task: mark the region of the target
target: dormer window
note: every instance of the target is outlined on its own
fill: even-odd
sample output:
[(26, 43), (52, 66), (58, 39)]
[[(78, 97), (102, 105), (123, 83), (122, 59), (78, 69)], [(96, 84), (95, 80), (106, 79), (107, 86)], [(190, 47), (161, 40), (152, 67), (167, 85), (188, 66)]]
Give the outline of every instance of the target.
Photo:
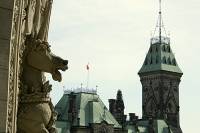
[(176, 60), (177, 59), (173, 59), (172, 61), (172, 65), (176, 66), (177, 65)]
[(167, 64), (166, 57), (164, 55), (163, 59), (163, 63), (166, 64)]
[(162, 49), (165, 53), (166, 52), (166, 48), (165, 45), (163, 45)]
[(168, 59), (168, 64), (172, 65), (170, 64), (172, 64), (171, 61), (170, 56)]
[(156, 59), (156, 64), (160, 63), (159, 62), (159, 56), (157, 54)]
[(171, 50), (170, 46), (168, 46), (168, 47), (168, 51), (170, 54)]
[(156, 52), (158, 52), (158, 46), (156, 46)]
[(150, 64), (153, 64), (153, 60), (151, 55)]

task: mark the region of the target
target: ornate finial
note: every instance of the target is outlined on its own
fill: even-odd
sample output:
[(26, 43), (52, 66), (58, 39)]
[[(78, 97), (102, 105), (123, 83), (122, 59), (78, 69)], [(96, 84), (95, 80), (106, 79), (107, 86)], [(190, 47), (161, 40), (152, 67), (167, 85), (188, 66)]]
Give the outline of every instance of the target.
[(161, 15), (162, 11), (161, 4), (161, 0), (159, 0), (159, 12)]
[[(162, 6), (161, 0), (159, 0), (159, 14), (156, 26), (154, 30), (153, 35), (151, 39), (151, 44), (157, 43), (161, 43), (160, 44), (164, 42), (164, 43), (169, 44), (170, 42), (169, 36), (168, 38), (167, 35), (164, 25), (162, 17), (162, 8), (161, 4)], [(163, 35), (162, 31), (163, 32), (164, 30), (164, 37)]]
[(161, 44), (162, 29), (162, 13), (161, 4), (161, 0), (159, 0), (159, 40)]

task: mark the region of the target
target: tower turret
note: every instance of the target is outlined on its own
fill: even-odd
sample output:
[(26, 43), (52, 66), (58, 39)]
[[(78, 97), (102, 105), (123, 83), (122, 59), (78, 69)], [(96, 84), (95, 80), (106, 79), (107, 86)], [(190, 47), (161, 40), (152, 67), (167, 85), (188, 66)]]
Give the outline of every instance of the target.
[(179, 87), (180, 79), (183, 74), (177, 63), (177, 62), (170, 46), (170, 38), (167, 36), (162, 18), (161, 0), (159, 0), (159, 15), (156, 27), (154, 31), (149, 50), (147, 54), (144, 62), (141, 68), (138, 73), (139, 74), (142, 86), (142, 104), (143, 118), (163, 119), (173, 128), (176, 133), (180, 133), (182, 132), (180, 128), (179, 119)]
[(124, 114), (124, 110), (125, 108), (123, 98), (122, 92), (123, 91), (119, 90), (118, 89), (116, 99), (109, 99), (109, 110), (112, 114), (122, 127), (123, 128), (125, 124), (126, 120), (126, 115)]

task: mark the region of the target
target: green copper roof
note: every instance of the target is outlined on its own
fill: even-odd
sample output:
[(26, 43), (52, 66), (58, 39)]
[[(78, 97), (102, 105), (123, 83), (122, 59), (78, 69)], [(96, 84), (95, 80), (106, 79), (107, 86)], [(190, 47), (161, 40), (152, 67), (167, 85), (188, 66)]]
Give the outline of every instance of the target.
[(56, 121), (56, 128), (58, 133), (70, 133), (70, 123), (65, 121)]
[(160, 40), (159, 42), (157, 38), (152, 38), (151, 43), (151, 45), (147, 54), (144, 62), (142, 67), (138, 73), (141, 74), (149, 72), (162, 71), (174, 72), (175, 73), (182, 74), (182, 72), (178, 65), (176, 60), (174, 54), (171, 49), (170, 44), (169, 38), (165, 37), (162, 37), (162, 40), (160, 44)]
[[(75, 102), (76, 116), (76, 120), (74, 121), (72, 126), (89, 126), (90, 123), (102, 123), (100, 122), (105, 121), (109, 124), (111, 124), (115, 126), (113, 127), (120, 128), (121, 128), (121, 125), (119, 124), (108, 110), (97, 94), (87, 93), (79, 92), (81, 93), (73, 93), (74, 96), (75, 94)], [(70, 104), (68, 103), (70, 102), (69, 97), (73, 94), (69, 93), (71, 94), (64, 94), (60, 100), (55, 107), (55, 109), (58, 113), (57, 128), (58, 127), (60, 127), (62, 125), (58, 123), (60, 121), (65, 121), (67, 126), (67, 123), (71, 123), (68, 121), (70, 121), (69, 112), (68, 114)]]
[(157, 131), (155, 132), (160, 133), (173, 133), (169, 127), (164, 120), (156, 120), (155, 125)]

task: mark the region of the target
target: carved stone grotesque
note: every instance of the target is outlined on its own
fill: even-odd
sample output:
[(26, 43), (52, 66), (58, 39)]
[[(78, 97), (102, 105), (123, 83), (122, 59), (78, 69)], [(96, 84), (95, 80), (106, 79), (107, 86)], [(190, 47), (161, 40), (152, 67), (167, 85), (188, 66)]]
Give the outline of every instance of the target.
[(56, 113), (54, 112), (54, 108), (52, 104), (49, 95), (50, 90), (51, 92), (51, 86), (48, 81), (46, 83), (44, 76), (44, 71), (52, 74), (53, 79), (60, 82), (62, 78), (60, 72), (57, 70), (61, 70), (65, 71), (67, 68), (68, 61), (54, 55), (50, 52), (49, 46), (47, 42), (43, 42), (40, 40), (36, 40), (27, 38), (26, 50), (24, 54), (26, 55), (23, 64), (22, 84), (21, 86), (19, 102), (20, 103), (18, 111), (18, 131), (28, 133), (54, 133), (55, 131), (53, 124), (56, 118)]
[(68, 61), (61, 58), (51, 53), (50, 46), (48, 42), (47, 42), (50, 14), (52, 2), (51, 0), (24, 0), (24, 19), (22, 23), (22, 27), (24, 39), (22, 42), (25, 48), (24, 49), (22, 63), (21, 67), (22, 69), (22, 73), (20, 78), (19, 101), (18, 113), (17, 122), (17, 133), (56, 133), (56, 128), (55, 130), (54, 123), (57, 115), (54, 110), (49, 94), (52, 88), (48, 81), (45, 80), (44, 72), (50, 73), (55, 81), (62, 81), (62, 76), (59, 70), (64, 71), (68, 69), (67, 64), (68, 66)]

